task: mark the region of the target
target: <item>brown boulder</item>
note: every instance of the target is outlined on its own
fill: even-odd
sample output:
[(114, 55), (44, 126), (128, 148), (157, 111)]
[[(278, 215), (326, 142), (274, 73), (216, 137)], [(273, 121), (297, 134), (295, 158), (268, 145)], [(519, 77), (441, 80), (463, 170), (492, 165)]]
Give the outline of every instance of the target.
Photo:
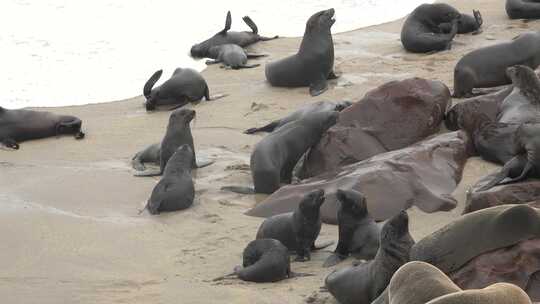
[(324, 222), (332, 224), (337, 223), (337, 214), (338, 202), (336, 198), (336, 189), (353, 190), (359, 191), (366, 195), (369, 213), (377, 220), (385, 220), (414, 205), (426, 212), (447, 211), (453, 209), (456, 205), (456, 200), (450, 195), (455, 189), (461, 178), (464, 165), (468, 156), (467, 150), (468, 138), (466, 134), (461, 132), (452, 132), (424, 141), (403, 149), (389, 152), (375, 156), (367, 160), (344, 167), (338, 172), (331, 172), (305, 180), (298, 184), (284, 186), (246, 213), (253, 216), (266, 217), (274, 215), (294, 211), (304, 194), (315, 189), (324, 189), (327, 198), (321, 208), (321, 216)]
[(364, 98), (344, 110), (340, 114), (337, 124), (327, 131), (318, 144), (312, 148), (305, 161), (301, 177), (310, 177), (339, 168), (339, 167), (360, 161), (381, 153), (406, 147), (438, 132), (446, 110), (451, 104), (450, 91), (443, 83), (419, 78), (413, 78), (400, 81), (393, 81), (385, 84), (367, 93)]

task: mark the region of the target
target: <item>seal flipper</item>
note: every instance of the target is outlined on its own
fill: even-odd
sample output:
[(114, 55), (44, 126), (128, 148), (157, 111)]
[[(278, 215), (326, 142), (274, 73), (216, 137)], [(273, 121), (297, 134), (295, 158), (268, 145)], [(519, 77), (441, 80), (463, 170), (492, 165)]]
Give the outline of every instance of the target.
[(253, 33), (254, 34), (258, 34), (258, 29), (256, 25), (253, 21), (249, 16), (245, 16), (242, 18), (245, 23), (250, 27)]
[(257, 132), (272, 132), (277, 126), (280, 122), (280, 120), (276, 120), (262, 127), (258, 128), (251, 128), (244, 131), (245, 134), (253, 134)]
[(229, 10), (226, 17), (226, 21), (224, 29), (217, 34), (225, 35), (231, 27), (232, 22), (231, 13)]
[(328, 75), (327, 79), (329, 80), (338, 79), (340, 75), (335, 74), (335, 73), (332, 69)]
[(319, 95), (323, 93), (328, 89), (327, 80), (325, 79), (318, 79), (316, 80), (310, 84), (310, 88), (309, 91), (311, 96), (314, 97)]
[(12, 149), (17, 150), (19, 149), (19, 145), (18, 144), (14, 139), (10, 138), (3, 138), (5, 139), (1, 139), (0, 142), (1, 143), (5, 146)]
[(495, 174), (491, 181), (490, 181), (485, 185), (477, 189), (477, 191), (486, 191), (504, 182), (508, 183), (507, 177), (508, 178), (512, 171), (516, 172), (515, 171), (519, 170), (520, 176), (525, 173), (525, 169), (529, 164), (526, 158), (522, 155), (518, 155), (513, 158), (506, 163), (500, 171)]
[(163, 72), (163, 70), (158, 70), (151, 76), (145, 84), (143, 88), (143, 95), (148, 98), (150, 95), (152, 89), (155, 84), (160, 78)]
[(334, 253), (327, 258), (323, 264), (323, 268), (324, 266), (325, 268), (334, 266), (340, 263), (347, 258), (347, 256), (336, 253)]
[(220, 188), (222, 189), (220, 190), (227, 191), (228, 191), (241, 194), (255, 194), (255, 192), (254, 188), (247, 187), (241, 186), (225, 186)]
[(246, 51), (246, 54), (247, 58), (251, 59), (263, 57), (267, 57), (269, 55), (267, 54), (255, 54), (247, 53)]
[(220, 60), (208, 60), (204, 63), (207, 65), (210, 65), (217, 64), (221, 62)]
[(142, 172), (136, 172), (134, 175), (134, 176), (139, 177), (147, 177), (160, 176), (164, 173), (160, 170), (146, 170)]

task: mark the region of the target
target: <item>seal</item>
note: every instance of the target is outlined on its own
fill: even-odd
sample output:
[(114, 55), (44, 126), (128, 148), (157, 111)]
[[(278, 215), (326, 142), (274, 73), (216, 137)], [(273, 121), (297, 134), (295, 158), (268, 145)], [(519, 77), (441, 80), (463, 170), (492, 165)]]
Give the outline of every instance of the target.
[[(461, 15), (456, 9), (449, 5), (442, 3), (437, 3), (433, 4), (423, 4), (416, 8), (407, 18), (402, 28), (401, 35), (401, 41), (403, 46), (407, 51), (417, 53), (424, 53), (436, 51), (449, 50), (453, 39), (458, 32), (458, 25)], [(449, 26), (450, 28), (447, 34), (445, 32)], [(441, 30), (441, 23), (443, 26)]]
[(278, 36), (270, 37), (266, 37), (258, 35), (258, 28), (251, 18), (248, 16), (243, 17), (243, 21), (249, 26), (252, 31), (250, 32), (245, 31), (241, 32), (230, 31), (232, 21), (230, 10), (227, 15), (224, 29), (214, 35), (210, 38), (198, 44), (193, 45), (190, 52), (192, 57), (202, 58), (204, 57), (208, 57), (212, 58), (209, 51), (211, 47), (226, 44), (234, 44), (243, 47), (250, 45), (259, 41), (266, 41), (278, 38)]
[(150, 213), (155, 215), (164, 212), (168, 212), (182, 210), (189, 208), (193, 203), (195, 192), (191, 172), (194, 154), (190, 146), (186, 144), (182, 144), (176, 151), (167, 163), (163, 173), (163, 176), (153, 190), (150, 198), (147, 203), (146, 208)]
[(522, 65), (516, 65), (507, 69), (507, 75), (512, 80), (513, 88), (512, 92), (503, 100), (497, 120), (502, 123), (512, 123), (516, 124), (527, 123), (540, 123), (540, 80), (534, 71), (529, 67)]
[(373, 259), (378, 251), (381, 228), (368, 213), (366, 198), (362, 193), (354, 190), (347, 190), (337, 189), (336, 196), (340, 203), (337, 214), (339, 237), (338, 244), (333, 255), (329, 256), (322, 267), (329, 267), (337, 264), (346, 258), (351, 253), (360, 259), (369, 260)]
[(160, 106), (172, 105), (172, 109), (184, 106), (188, 103), (199, 101), (204, 97), (207, 101), (218, 99), (227, 96), (223, 94), (216, 95), (211, 97), (209, 94), (209, 89), (207, 83), (200, 73), (195, 70), (187, 68), (177, 68), (169, 79), (156, 88), (152, 88), (160, 78), (163, 72), (162, 70), (156, 71), (145, 84), (143, 90), (143, 94), (146, 99), (145, 106), (147, 111), (151, 111)]
[(531, 304), (531, 300), (527, 294), (520, 288), (512, 284), (504, 283), (497, 283), (482, 289), (476, 289), (466, 290), (449, 294), (433, 299), (425, 304), (456, 304), (479, 303), (502, 304), (512, 303), (513, 304)]
[(11, 110), (0, 107), (0, 143), (12, 149), (19, 149), (19, 142), (35, 139), (39, 139), (49, 137), (72, 134), (78, 139), (84, 138), (85, 134), (81, 131), (82, 121), (78, 118), (74, 116), (64, 115), (58, 115), (50, 112), (27, 110)]
[(535, 70), (540, 63), (540, 33), (536, 32), (527, 32), (516, 37), (510, 42), (501, 43), (481, 48), (468, 53), (459, 60), (454, 70), (454, 93), (453, 97), (458, 98), (473, 96), (473, 88), (486, 88), (509, 84), (510, 80), (506, 73), (506, 69), (519, 64), (525, 65)]
[(393, 273), (401, 266), (409, 261), (409, 251), (415, 242), (409, 234), (408, 224), (409, 220), (406, 212), (402, 211), (397, 215), (390, 219), (382, 228), (380, 239), (380, 246), (374, 260), (355, 266), (338, 270), (331, 273), (325, 278), (325, 286), (334, 297), (342, 304), (365, 303), (370, 303), (374, 300), (384, 291), (391, 279)]
[(256, 128), (250, 128), (243, 132), (246, 134), (253, 134), (259, 132), (271, 132), (292, 121), (295, 121), (301, 119), (307, 115), (313, 113), (333, 111), (341, 112), (344, 109), (352, 105), (352, 102), (348, 101), (330, 102), (332, 101), (321, 101), (312, 103), (305, 105), (301, 107), (297, 110), (283, 118), (274, 121), (262, 127)]
[(325, 199), (324, 190), (316, 190), (307, 193), (295, 211), (273, 216), (268, 218), (262, 223), (257, 232), (256, 239), (265, 239), (269, 238), (278, 240), (290, 250), (296, 251), (297, 256), (295, 261), (306, 261), (310, 260), (310, 250), (321, 249), (315, 246), (315, 242), (320, 232), (322, 224), (319, 209)]
[(502, 205), (481, 210), (463, 215), (444, 227), (425, 237), (414, 245), (410, 253), (411, 260), (423, 261), (432, 264), (447, 274), (451, 273), (459, 269), (470, 260), (479, 255), (496, 249), (513, 245), (521, 241), (540, 236), (540, 211), (527, 205)]
[(476, 151), (483, 159), (495, 163), (504, 164), (513, 158), (517, 154), (519, 153), (515, 144), (515, 135), (519, 125), (517, 124), (513, 124), (494, 122), (488, 119), (484, 115), (484, 118), (479, 118), (480, 127), (473, 131), (472, 136)]
[(507, 14), (510, 19), (540, 19), (540, 2), (533, 0), (506, 0), (505, 10)]
[(209, 51), (211, 58), (216, 58), (216, 60), (210, 60), (206, 61), (207, 66), (208, 65), (220, 63), (223, 63), (222, 67), (235, 69), (248, 68), (252, 68), (260, 66), (260, 64), (247, 65), (248, 58), (257, 58), (267, 56), (263, 54), (250, 54), (246, 52), (243, 48), (237, 45), (233, 44), (224, 44), (222, 45), (214, 46), (209, 49)]
[[(185, 109), (176, 109), (171, 113), (165, 134), (159, 146), (159, 161), (160, 167), (159, 171), (145, 171), (134, 174), (136, 176), (152, 176), (161, 175), (164, 171), (166, 165), (171, 157), (180, 146), (187, 144), (190, 148), (192, 155), (192, 169), (197, 167), (192, 134), (189, 124), (196, 114), (195, 110)], [(154, 151), (158, 148), (154, 147), (150, 147), (137, 154), (132, 161), (140, 162), (141, 156), (150, 156), (150, 152)]]
[(311, 96), (316, 96), (321, 94), (327, 90), (327, 80), (338, 78), (333, 71), (334, 59), (334, 47), (331, 32), (330, 30), (335, 21), (333, 17), (335, 12), (333, 8), (315, 13), (307, 22), (305, 32), (299, 50), (296, 54), (277, 61), (271, 62), (266, 65), (265, 70), (266, 79), (272, 86), (285, 87), (296, 87), (309, 86)]
[(515, 140), (514, 150), (520, 152), (505, 163), (503, 167), (498, 171), (488, 183), (478, 189), (480, 191), (485, 191), (497, 185), (501, 185), (521, 181), (530, 176), (538, 176), (540, 173), (540, 137), (538, 136), (540, 133), (540, 124), (522, 124), (517, 129), (514, 136)]
[(218, 281), (229, 278), (237, 277), (245, 281), (258, 282), (258, 283), (267, 282), (275, 282), (289, 278), (304, 276), (312, 276), (312, 274), (296, 273), (291, 271), (289, 253), (287, 248), (280, 241), (273, 239), (257, 239), (249, 243), (243, 252), (243, 265), (234, 268), (234, 272), (214, 279), (213, 281)]
[[(470, 15), (462, 13), (458, 21), (458, 34), (462, 34), (471, 33), (474, 35), (476, 35), (482, 32), (481, 27), (483, 23), (483, 19), (481, 13), (477, 10), (473, 10), (473, 15)], [(452, 22), (448, 23), (443, 23), (439, 25), (440, 30), (444, 33), (449, 33), (452, 29)]]
[(232, 186), (222, 187), (222, 189), (245, 194), (260, 193), (270, 194), (279, 189), (282, 183), (291, 183), (293, 170), (295, 166), (308, 149), (316, 144), (320, 139), (323, 133), (336, 123), (338, 116), (338, 111), (327, 112), (311, 113), (299, 120), (291, 122), (276, 130), (265, 137), (256, 145), (251, 155), (250, 163), (250, 167), (254, 185), (254, 190), (249, 188)]

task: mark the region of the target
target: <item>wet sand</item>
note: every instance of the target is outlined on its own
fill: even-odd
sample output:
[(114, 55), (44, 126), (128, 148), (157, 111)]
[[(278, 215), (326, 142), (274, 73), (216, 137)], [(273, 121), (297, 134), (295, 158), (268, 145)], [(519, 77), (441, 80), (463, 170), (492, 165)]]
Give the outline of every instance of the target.
[[(188, 106), (198, 111), (192, 129), (198, 154), (216, 160), (215, 164), (197, 171), (195, 179), (197, 194), (194, 206), (186, 211), (154, 216), (139, 213), (159, 178), (134, 178), (130, 164), (131, 156), (147, 145), (161, 140), (170, 112), (145, 113), (142, 97), (103, 104), (45, 109), (59, 113), (68, 113), (81, 117), (87, 137), (81, 142), (69, 137), (53, 138), (22, 143), (19, 151), (0, 150), (0, 228), (2, 239), (0, 250), (0, 295), (4, 303), (301, 303), (311, 295), (318, 303), (335, 303), (328, 293), (317, 293), (325, 277), (331, 270), (320, 267), (333, 248), (313, 253), (311, 262), (292, 264), (293, 271), (316, 274), (312, 277), (296, 278), (272, 284), (257, 284), (231, 280), (214, 283), (210, 279), (230, 272), (234, 266), (240, 264), (243, 249), (254, 236), (262, 219), (245, 216), (245, 212), (265, 196), (245, 196), (219, 191), (223, 185), (251, 185), (250, 172), (241, 168), (249, 163), (250, 151), (263, 135), (248, 136), (241, 133), (248, 127), (259, 126), (282, 116), (303, 104), (323, 100), (358, 100), (368, 91), (388, 81), (416, 76), (441, 80), (452, 88), (454, 64), (466, 53), (479, 47), (510, 39), (523, 31), (540, 29), (540, 21), (523, 22), (507, 20), (503, 0), (447, 1), (463, 12), (480, 9), (484, 19), (484, 32), (480, 35), (458, 35), (451, 51), (428, 55), (406, 54), (399, 41), (402, 20), (345, 33), (334, 35), (336, 59), (335, 68), (343, 77), (330, 83), (330, 90), (318, 98), (310, 98), (307, 88), (290, 89), (270, 87), (265, 81), (263, 63), (296, 52), (302, 38), (287, 38), (255, 44), (252, 51), (271, 55), (258, 61), (262, 67), (237, 71), (211, 66), (203, 72), (213, 94), (227, 93), (227, 98)], [(466, 190), (480, 177), (494, 170), (496, 166), (472, 157), (467, 163), (462, 181), (454, 194), (461, 204), (454, 211), (427, 214), (414, 209), (410, 210), (412, 235), (418, 240), (461, 214)], [(318, 241), (337, 240), (337, 227), (324, 224)], [(135, 83), (134, 94), (142, 90), (142, 84)]]

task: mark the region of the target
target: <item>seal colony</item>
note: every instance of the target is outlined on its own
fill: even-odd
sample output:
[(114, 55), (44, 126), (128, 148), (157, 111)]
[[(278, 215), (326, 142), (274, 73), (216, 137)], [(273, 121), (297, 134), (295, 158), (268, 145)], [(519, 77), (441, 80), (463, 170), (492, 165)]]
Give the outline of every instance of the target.
[[(511, 42), (478, 49), (463, 57), (456, 65), (454, 91), (460, 97), (474, 95), (473, 88), (509, 84), (507, 77), (512, 80), (512, 86), (502, 88), (495, 93), (468, 100), (447, 111), (452, 102), (448, 87), (439, 81), (416, 78), (386, 83), (356, 103), (344, 101), (324, 101), (309, 103), (284, 117), (257, 128), (250, 128), (244, 133), (269, 132), (254, 147), (249, 164), (255, 188), (240, 193), (272, 194), (262, 199), (247, 214), (262, 217), (258, 231), (240, 230), (229, 238), (255, 235), (242, 252), (243, 264), (213, 282), (234, 278), (259, 283), (312, 275), (290, 271), (293, 266), (312, 267), (312, 263), (293, 263), (314, 260), (320, 269), (334, 266), (351, 255), (366, 260), (332, 271), (324, 281), (326, 290), (341, 303), (426, 303), (433, 304), (478, 302), (527, 304), (540, 299), (540, 261), (536, 248), (540, 241), (540, 192), (529, 189), (516, 201), (509, 195), (527, 186), (538, 187), (537, 181), (521, 181), (539, 172), (540, 125), (537, 121), (540, 81), (532, 69), (540, 64), (535, 53), (538, 33), (523, 33)], [(173, 108), (163, 139), (136, 154), (131, 161), (139, 176), (162, 176), (149, 195), (145, 208), (159, 221), (167, 219), (160, 212), (181, 211), (179, 217), (201, 207), (196, 199), (208, 189), (196, 189), (196, 174), (192, 170), (204, 166), (197, 162), (190, 124), (196, 111), (183, 106), (203, 98), (210, 99), (207, 81), (197, 72), (179, 68), (159, 87), (153, 87), (163, 72), (157, 71), (143, 87), (147, 111), (167, 104)], [(269, 84), (279, 86), (309, 86), (311, 95), (316, 96), (329, 89), (327, 79), (335, 78), (333, 41), (330, 29), (335, 21), (333, 8), (315, 13), (308, 21), (300, 49), (295, 55), (266, 64), (265, 73)], [(470, 195), (485, 194), (491, 186), (497, 186), (499, 202), (493, 207), (476, 205), (452, 222), (415, 243), (409, 231), (409, 216), (406, 210), (414, 205), (427, 213), (452, 210), (458, 203), (451, 195), (458, 185), (467, 159), (478, 154), (504, 165), (500, 171), (479, 181)], [(412, 48), (425, 42), (436, 51), (447, 47), (456, 34), (479, 30), (483, 22), (479, 12), (473, 10), (473, 16), (463, 14), (450, 6), (438, 3), (431, 6), (420, 6), (406, 21), (402, 32), (408, 37), (401, 42)], [(71, 133), (82, 138), (81, 120), (75, 117), (28, 110), (7, 110), (0, 107), (0, 139), (3, 144), (17, 149), (19, 141)], [(231, 67), (248, 67), (246, 45), (273, 38), (259, 36), (257, 27), (249, 17), (243, 17), (252, 32), (230, 32), (231, 16), (229, 11), (223, 31), (192, 48), (192, 55), (213, 58)], [(333, 252), (315, 251), (332, 243), (317, 246), (315, 242), (324, 232), (323, 222), (338, 224), (337, 245)], [(497, 283), (489, 281), (487, 269), (501, 269)], [(462, 131), (439, 134), (443, 119), (449, 128)], [(159, 171), (146, 171), (145, 163), (159, 164)], [(333, 161), (313, 169), (318, 160)], [(289, 253), (296, 251), (296, 258), (291, 265)], [(343, 151), (348, 144), (359, 150)], [(195, 219), (208, 219), (208, 213)], [(215, 243), (220, 254), (222, 243)], [(252, 65), (254, 73), (263, 71)], [(188, 248), (180, 256), (190, 254)]]

